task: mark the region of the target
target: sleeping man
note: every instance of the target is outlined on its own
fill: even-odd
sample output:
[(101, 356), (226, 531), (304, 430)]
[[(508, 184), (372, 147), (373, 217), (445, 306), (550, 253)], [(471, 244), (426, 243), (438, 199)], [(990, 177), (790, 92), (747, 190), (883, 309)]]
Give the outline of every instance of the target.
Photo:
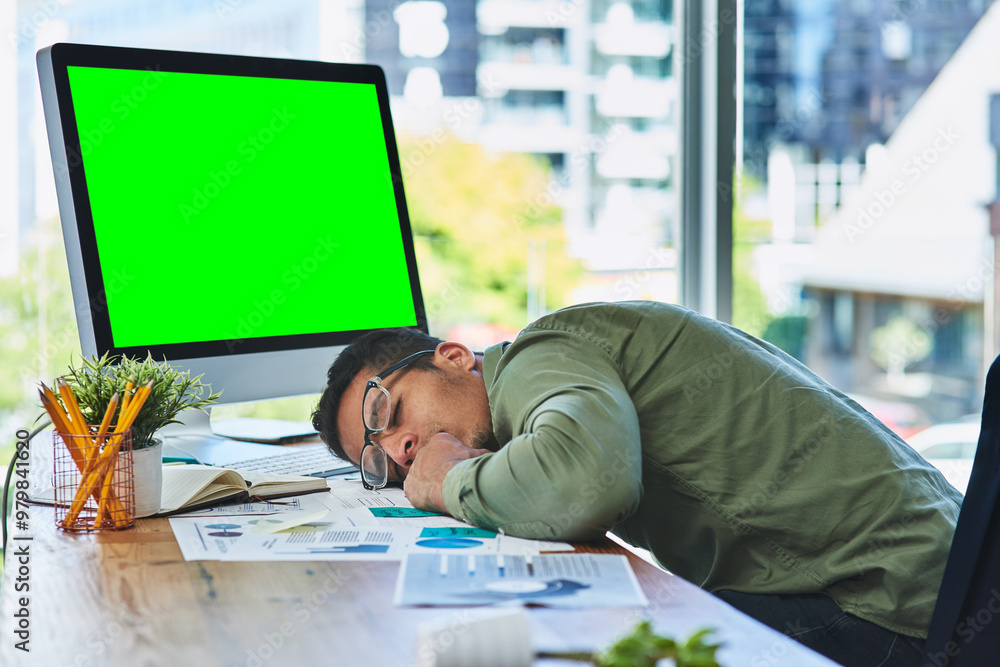
[(588, 541), (611, 531), (626, 542), (648, 550), (664, 568), (700, 586), (748, 614), (845, 665), (909, 665), (918, 662), (939, 589), (962, 498), (943, 476), (869, 413), (785, 353), (734, 328), (678, 306), (648, 302), (578, 305), (546, 316), (526, 327), (515, 340), (475, 353), (460, 343), (443, 341), (406, 329), (373, 332), (358, 339), (333, 362), (313, 423), (332, 451), (360, 466), (364, 483), (372, 489), (399, 482), (415, 507), (447, 513), (474, 525), (521, 537)]

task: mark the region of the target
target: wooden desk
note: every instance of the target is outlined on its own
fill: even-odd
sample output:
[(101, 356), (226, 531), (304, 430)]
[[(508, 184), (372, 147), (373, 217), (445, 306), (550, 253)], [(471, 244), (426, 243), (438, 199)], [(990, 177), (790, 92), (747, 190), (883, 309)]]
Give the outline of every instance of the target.
[[(185, 562), (166, 519), (141, 519), (133, 530), (95, 535), (72, 535), (55, 530), (50, 508), (32, 507), (29, 531), (11, 536), (30, 536), (32, 540), (10, 540), (0, 603), (0, 665), (28, 665), (40, 667), (157, 666), (372, 665), (415, 665), (416, 625), (432, 618), (451, 618), (460, 633), (468, 608), (395, 608), (391, 602), (398, 564), (391, 562)], [(723, 666), (787, 665), (794, 667), (827, 666), (835, 664), (738, 612), (698, 588), (629, 554), (630, 561), (651, 604), (647, 609), (529, 610), (535, 650), (564, 650), (603, 647), (643, 617), (650, 617), (659, 632), (683, 638), (701, 626), (718, 627), (716, 637), (727, 645), (718, 654)], [(14, 551), (28, 544), (30, 654), (14, 648), (20, 594), (14, 591), (19, 568)], [(595, 550), (625, 553), (611, 541)], [(584, 663), (537, 661), (538, 665)]]

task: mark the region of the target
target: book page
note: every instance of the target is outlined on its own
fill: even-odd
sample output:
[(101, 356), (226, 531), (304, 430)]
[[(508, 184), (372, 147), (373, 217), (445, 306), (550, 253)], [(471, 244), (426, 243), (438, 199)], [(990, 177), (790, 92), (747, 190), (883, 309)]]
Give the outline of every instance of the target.
[(291, 495), (316, 490), (328, 490), (326, 479), (317, 477), (281, 474), (245, 471), (240, 473), (249, 485), (250, 493), (260, 498), (282, 495)]
[(247, 485), (239, 473), (231, 470), (201, 465), (163, 466), (163, 483), (160, 512), (162, 513), (174, 511), (188, 505), (225, 497), (247, 491)]

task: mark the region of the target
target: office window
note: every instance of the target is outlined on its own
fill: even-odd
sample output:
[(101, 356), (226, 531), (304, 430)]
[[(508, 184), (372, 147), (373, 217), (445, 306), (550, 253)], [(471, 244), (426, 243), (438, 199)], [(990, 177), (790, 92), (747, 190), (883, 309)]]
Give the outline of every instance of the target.
[[(819, 3), (798, 0), (745, 16), (743, 121), (739, 138), (744, 149), (734, 214), (734, 271), (734, 322), (784, 347), (843, 390), (879, 401), (915, 406), (937, 421), (950, 421), (980, 410), (986, 367), (999, 352), (996, 297), (1000, 285), (986, 204), (997, 199), (997, 146), (990, 143), (989, 106), (994, 87), (980, 63), (1000, 42), (1000, 7), (994, 3), (881, 3), (835, 0)], [(762, 90), (775, 89), (779, 79), (793, 88), (789, 97), (761, 95)], [(757, 64), (759, 55), (781, 66), (765, 70)], [(942, 113), (960, 107), (966, 114)]]

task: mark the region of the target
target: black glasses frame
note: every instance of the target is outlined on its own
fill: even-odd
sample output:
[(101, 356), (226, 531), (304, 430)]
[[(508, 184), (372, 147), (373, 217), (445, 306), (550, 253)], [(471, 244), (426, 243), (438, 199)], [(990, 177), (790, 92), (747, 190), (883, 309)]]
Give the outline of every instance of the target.
[(381, 432), (385, 429), (370, 429), (365, 416), (365, 408), (368, 394), (374, 387), (388, 394), (388, 390), (381, 386), (382, 381), (390, 375), (409, 366), (418, 358), (436, 353), (434, 349), (419, 351), (403, 358), (388, 367), (369, 379), (362, 397), (362, 419), (365, 432), (365, 441), (360, 454), (358, 464), (361, 471), (361, 479), (363, 486), (366, 490), (376, 490), (388, 485), (388, 470), (386, 470), (385, 481), (378, 485), (371, 484), (366, 478), (363, 464), (365, 452), (368, 447), (374, 447), (381, 451), (383, 456), (388, 460), (388, 456), (380, 446), (371, 440), (371, 436)]

